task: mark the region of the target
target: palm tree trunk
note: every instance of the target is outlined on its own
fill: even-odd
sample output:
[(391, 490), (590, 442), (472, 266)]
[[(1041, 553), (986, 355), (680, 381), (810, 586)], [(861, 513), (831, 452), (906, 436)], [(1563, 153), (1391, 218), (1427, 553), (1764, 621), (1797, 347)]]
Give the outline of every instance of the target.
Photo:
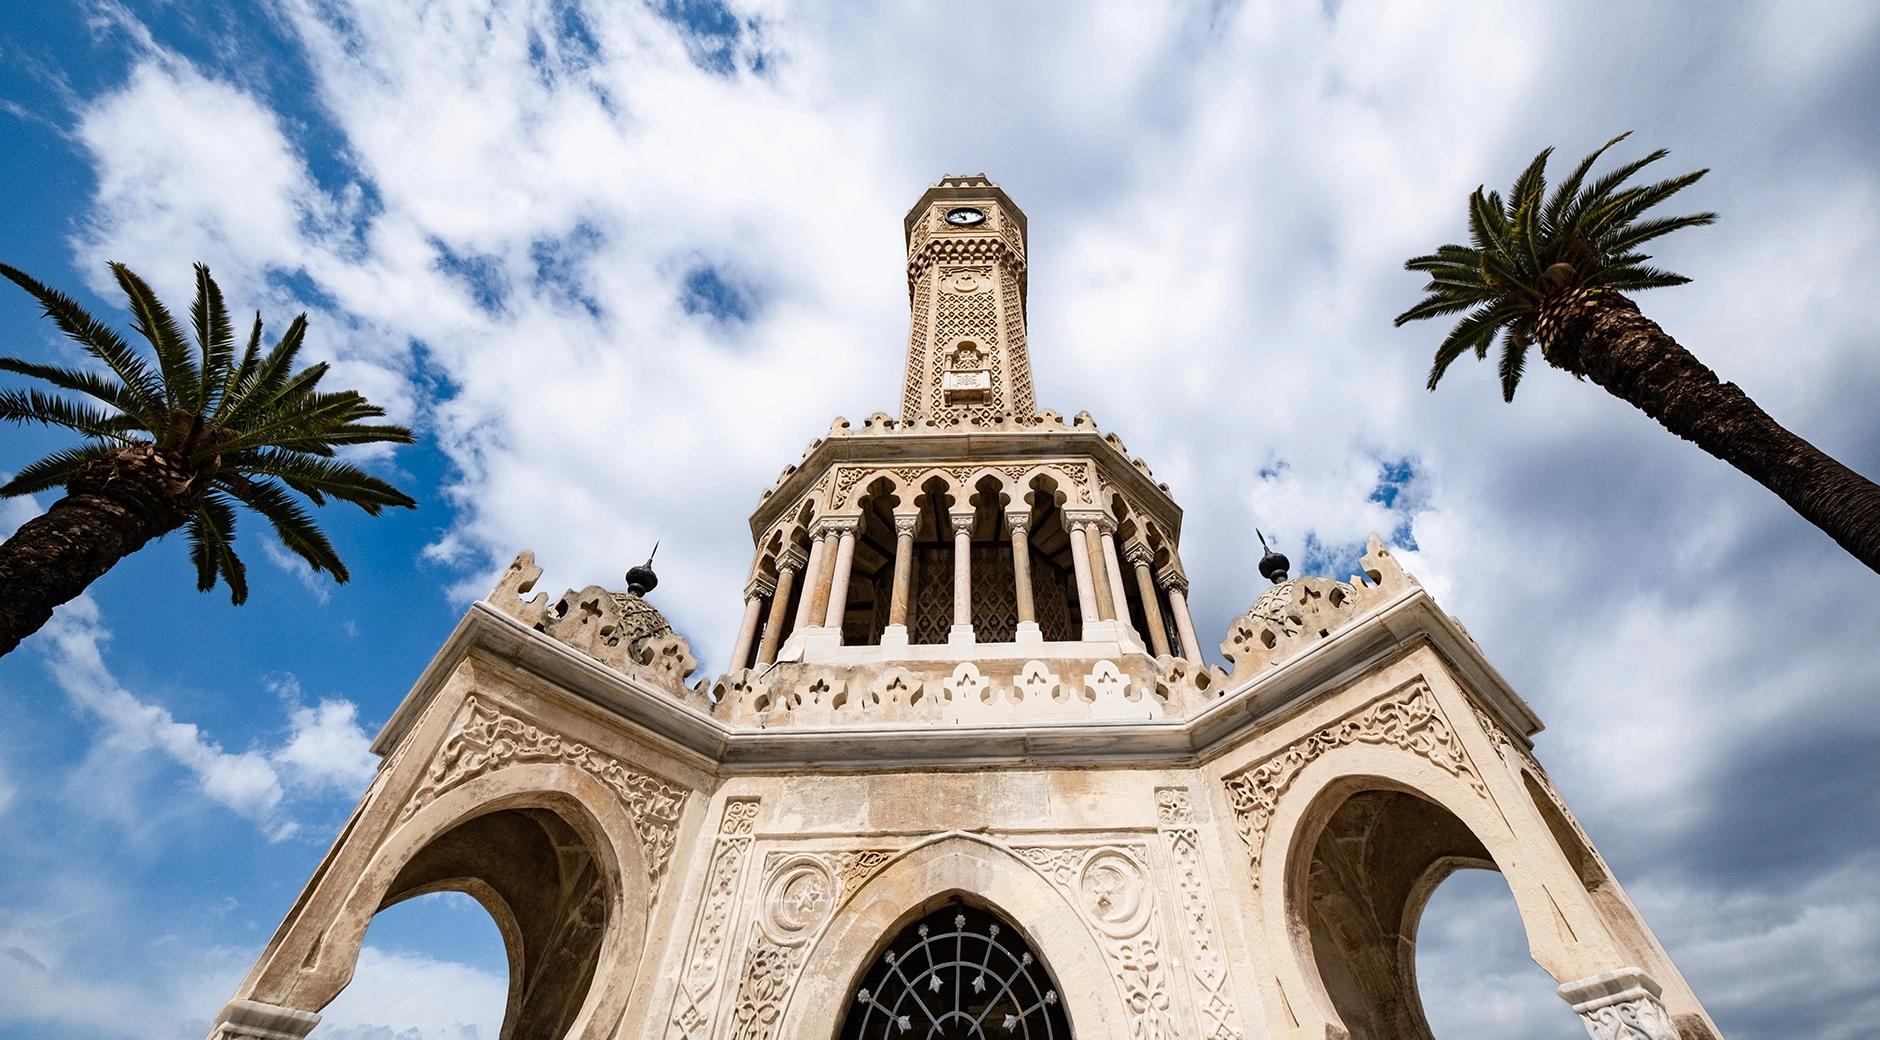
[(1880, 487), (1777, 423), (1735, 384), (1725, 382), (1623, 296), (1604, 294), (1580, 300), (1560, 320), (1560, 333), (1546, 354), (1549, 362), (1590, 379), (1660, 422), (1664, 427), (1763, 484), (1870, 569), (1880, 572)]
[(189, 501), (180, 495), (176, 473), (147, 447), (133, 448), (94, 465), (67, 485), (67, 494), (43, 514), (25, 523), (0, 548), (0, 656), (4, 656), (48, 621), (56, 607), (74, 598), (125, 556), (182, 525), (188, 517)]

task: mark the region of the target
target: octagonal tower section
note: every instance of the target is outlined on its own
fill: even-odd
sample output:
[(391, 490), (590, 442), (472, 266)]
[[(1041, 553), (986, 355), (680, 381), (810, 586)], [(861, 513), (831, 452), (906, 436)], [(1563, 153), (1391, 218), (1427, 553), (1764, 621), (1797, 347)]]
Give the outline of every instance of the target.
[(948, 177), (922, 195), (905, 219), (910, 326), (900, 418), (877, 412), (857, 428), (840, 418), (766, 494), (750, 520), (755, 547), (742, 624), (720, 697), (720, 712), (771, 723), (869, 718), (989, 721), (1001, 715), (1156, 718), (1169, 711), (1170, 678), (1207, 681), (1186, 601), (1187, 584), (1179, 553), (1181, 510), (1145, 464), (1082, 412), (1068, 420), (1035, 404), (1026, 338), (1026, 220), (1002, 189), (982, 176)]

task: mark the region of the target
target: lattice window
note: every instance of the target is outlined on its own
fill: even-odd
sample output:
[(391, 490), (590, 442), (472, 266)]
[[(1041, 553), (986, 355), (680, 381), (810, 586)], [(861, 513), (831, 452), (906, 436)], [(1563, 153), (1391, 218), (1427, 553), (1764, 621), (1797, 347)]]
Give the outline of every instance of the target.
[(976, 642), (1011, 642), (1016, 638), (1017, 602), (1010, 543), (983, 543), (972, 546), (972, 618)]
[(916, 544), (914, 563), (912, 616), (910, 620), (910, 642), (916, 644), (946, 643), (953, 619), (953, 573), (951, 544)]
[(847, 1013), (840, 1036), (844, 1040), (969, 1040), (992, 1037), (1037, 1040), (1069, 1040), (1073, 1036), (1056, 986), (1045, 967), (1015, 930), (986, 910), (955, 903), (929, 915), (897, 936), (868, 971)]
[(1081, 633), (1075, 621), (1076, 616), (1070, 605), (1067, 577), (1049, 558), (1034, 550), (1031, 556), (1031, 567), (1034, 607), (1043, 638), (1047, 641), (1069, 641), (1081, 638)]

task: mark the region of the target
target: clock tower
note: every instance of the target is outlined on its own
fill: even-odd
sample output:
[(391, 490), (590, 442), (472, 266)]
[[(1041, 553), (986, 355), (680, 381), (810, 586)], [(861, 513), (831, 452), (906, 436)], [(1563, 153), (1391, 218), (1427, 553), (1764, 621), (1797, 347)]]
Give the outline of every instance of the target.
[(901, 415), (902, 423), (943, 427), (1000, 425), (1006, 416), (1030, 417), (1036, 409), (1026, 342), (1026, 217), (1001, 188), (982, 175), (946, 177), (920, 197), (904, 219), (911, 323)]

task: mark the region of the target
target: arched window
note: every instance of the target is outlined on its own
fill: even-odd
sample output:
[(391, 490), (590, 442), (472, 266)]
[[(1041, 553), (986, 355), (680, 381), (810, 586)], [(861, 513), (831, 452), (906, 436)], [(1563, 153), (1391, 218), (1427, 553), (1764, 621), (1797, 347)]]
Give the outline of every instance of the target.
[(913, 923), (887, 945), (865, 975), (851, 1004), (840, 1035), (843, 1040), (962, 1040), (995, 1037), (1023, 1040), (1069, 1040), (1072, 1035), (1055, 982), (1017, 930), (987, 911), (962, 903), (951, 903)]

